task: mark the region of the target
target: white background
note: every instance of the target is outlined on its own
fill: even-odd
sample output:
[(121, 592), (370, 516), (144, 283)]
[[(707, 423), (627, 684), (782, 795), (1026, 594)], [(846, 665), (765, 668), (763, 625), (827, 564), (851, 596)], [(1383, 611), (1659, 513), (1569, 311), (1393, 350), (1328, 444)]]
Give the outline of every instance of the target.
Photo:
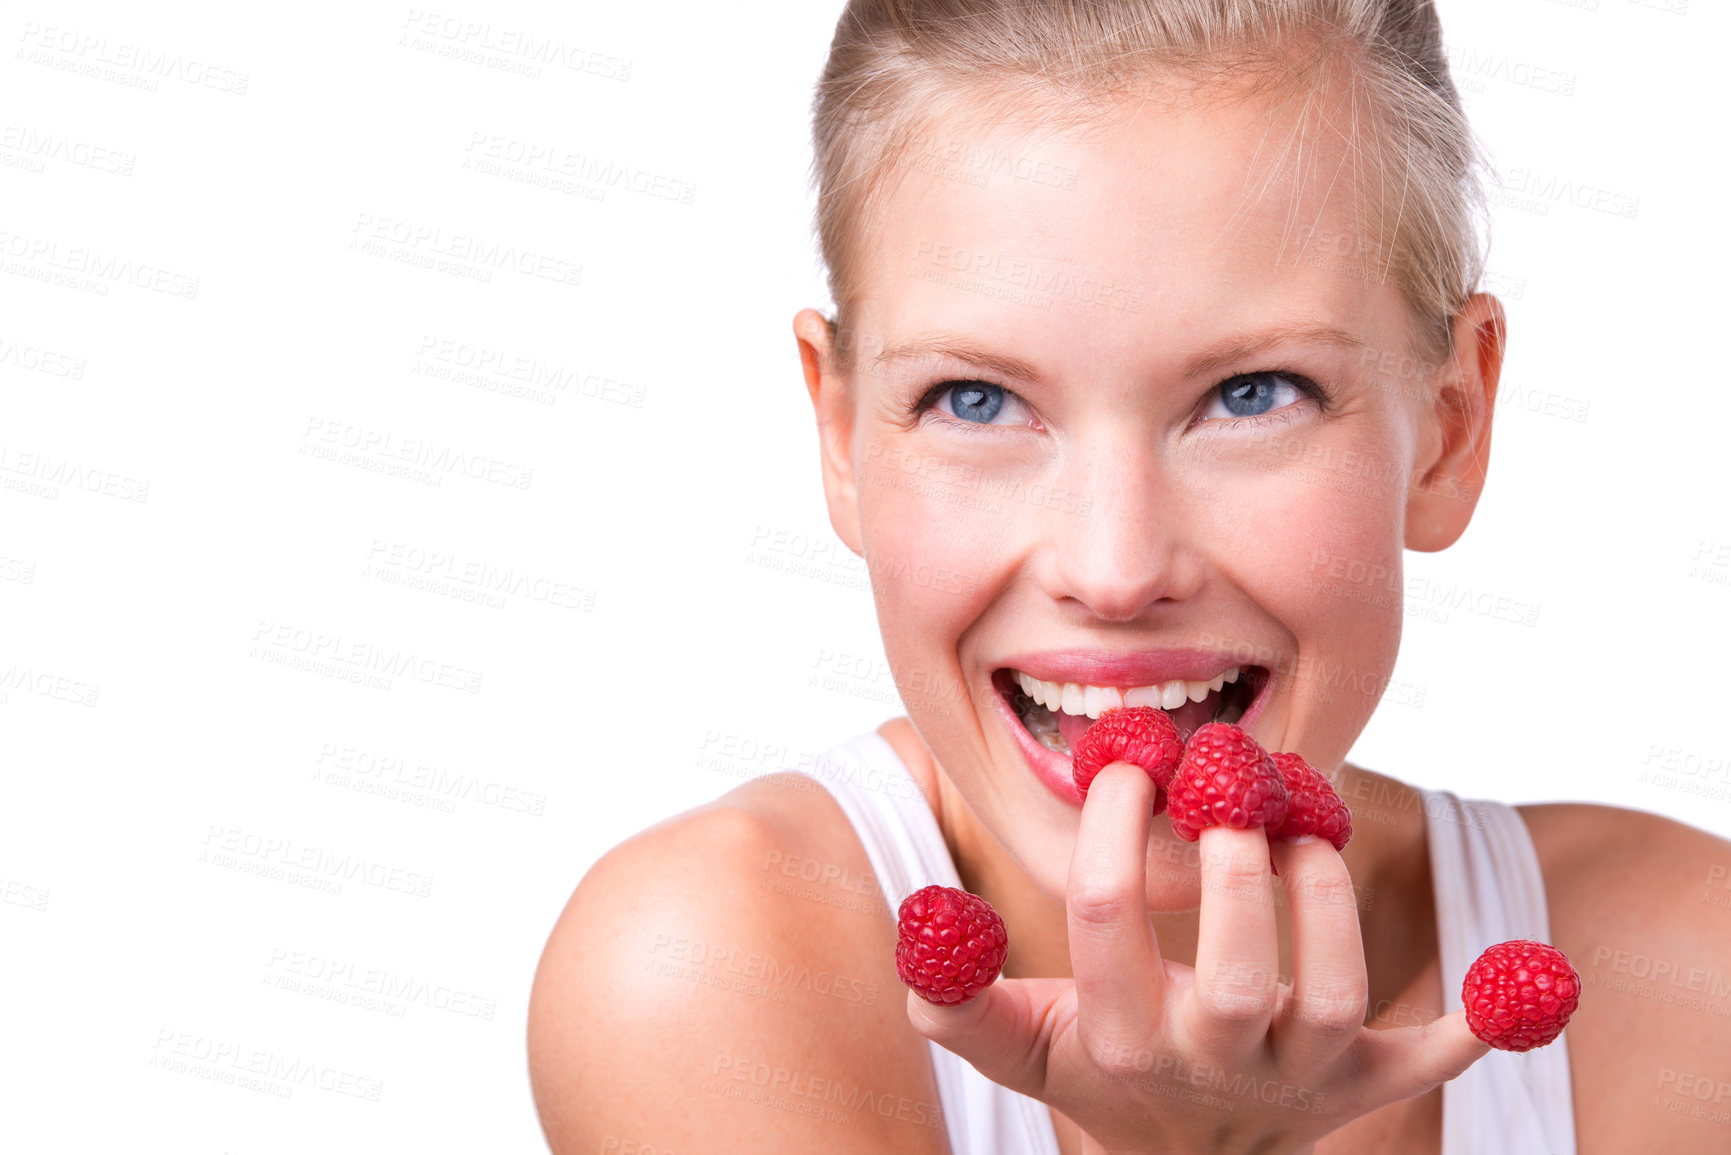
[[(738, 784), (703, 761), (725, 745), (732, 775), (778, 770), (898, 713), (862, 571), (828, 528), (790, 318), (803, 305), (829, 308), (809, 231), (807, 108), (840, 5), (782, 0), (766, 4), (471, 4), (429, 24), (403, 5), (328, 3), (266, 8), (61, 3), (10, 7), (1, 31), (0, 506), (0, 968), (4, 1147), (24, 1151), (540, 1150), (522, 1046), (528, 986), (550, 923), (589, 864), (623, 837)], [(1724, 498), (1723, 223), (1723, 6), (1685, 0), (1445, 0), (1442, 14), (1471, 116), (1501, 169), (1537, 183), (1497, 208), (1491, 264), (1513, 324), (1489, 488), (1467, 537), (1447, 554), (1409, 558), (1422, 588), (1536, 608), (1530, 627), (1460, 608), (1410, 619), (1396, 680), (1410, 704), (1379, 710), (1354, 757), (1413, 783), (1506, 801), (1581, 799), (1652, 810), (1731, 835), (1731, 746), (1723, 722), (1731, 536)], [(667, 196), (594, 181), (564, 192), (477, 169), (493, 138), (642, 174)], [(532, 254), (553, 278), (459, 260), (467, 276), (412, 264), (432, 243), (364, 245), (376, 228)], [(564, 381), (540, 399), (509, 395), (507, 374), (453, 364), (481, 350), (532, 360)], [(437, 485), (375, 470), (418, 447), (459, 451), (484, 476), (434, 469)], [(505, 71), (525, 33), (565, 50), (537, 76)], [(416, 664), (374, 686), (348, 681), (368, 659)], [(315, 455), (370, 437), (372, 468)], [(1562, 188), (1627, 207), (1623, 217), (1574, 204)], [(841, 673), (845, 693), (808, 684), (822, 667)]]

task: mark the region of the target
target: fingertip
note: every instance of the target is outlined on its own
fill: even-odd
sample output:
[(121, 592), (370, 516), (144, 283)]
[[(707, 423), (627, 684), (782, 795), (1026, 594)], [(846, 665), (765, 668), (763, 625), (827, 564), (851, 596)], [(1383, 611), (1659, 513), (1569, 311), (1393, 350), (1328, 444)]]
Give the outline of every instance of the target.
[(1366, 1101), (1377, 1104), (1413, 1098), (1455, 1079), (1493, 1049), (1470, 1032), (1464, 1010), (1458, 1009), (1420, 1026), (1388, 1030), (1366, 1030), (1360, 1033), (1358, 1045), (1365, 1049), (1366, 1071), (1371, 1073), (1364, 1086)]
[(963, 1003), (951, 1005), (934, 1004), (910, 988), (907, 992), (907, 1012), (909, 1021), (917, 1033), (930, 1040), (942, 1044), (945, 1040), (978, 1024), (984, 1016), (987, 1003), (994, 989), (989, 987)]
[(1116, 761), (1101, 767), (1089, 787), (1089, 798), (1093, 797), (1104, 785), (1107, 792), (1115, 795), (1122, 793), (1137, 794), (1146, 793), (1151, 801), (1157, 788), (1154, 782), (1140, 766), (1130, 762)]
[(1438, 1082), (1445, 1082), (1457, 1077), (1492, 1050), (1491, 1046), (1473, 1034), (1467, 1023), (1464, 1009), (1457, 1009), (1426, 1024), (1421, 1028), (1420, 1043), (1429, 1060), (1429, 1065)]

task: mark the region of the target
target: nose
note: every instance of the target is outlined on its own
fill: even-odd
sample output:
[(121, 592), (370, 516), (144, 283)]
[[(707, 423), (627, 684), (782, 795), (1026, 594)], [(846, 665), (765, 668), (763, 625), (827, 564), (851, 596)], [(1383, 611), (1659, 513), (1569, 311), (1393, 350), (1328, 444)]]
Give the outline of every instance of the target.
[(1072, 603), (1099, 621), (1129, 622), (1145, 615), (1157, 604), (1179, 602), (1194, 595), (1202, 583), (1203, 565), (1192, 547), (1190, 526), (1207, 512), (1196, 510), (1156, 453), (1141, 445), (1120, 443), (1110, 447), (1098, 445), (1076, 456), (1060, 482), (1072, 490), (1072, 498), (1051, 512), (1053, 529), (1040, 571), (1044, 590), (1056, 601)]

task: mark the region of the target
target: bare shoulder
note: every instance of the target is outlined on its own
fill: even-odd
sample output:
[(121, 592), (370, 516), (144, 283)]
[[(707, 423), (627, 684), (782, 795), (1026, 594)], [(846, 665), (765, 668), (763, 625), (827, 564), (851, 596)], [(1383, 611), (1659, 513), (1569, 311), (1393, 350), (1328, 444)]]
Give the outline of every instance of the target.
[(1731, 1033), (1731, 841), (1654, 813), (1593, 804), (1561, 803), (1518, 807), (1532, 835), (1546, 883), (1553, 943), (1569, 955), (1584, 979), (1581, 1005), (1565, 1034), (1572, 1071), (1579, 1150), (1584, 1154), (1659, 1148), (1679, 1152), (1722, 1152), (1731, 1136), (1731, 1075), (1723, 1063)]
[(529, 1006), (528, 1055), (535, 1102), (552, 1152), (649, 1150), (672, 1153), (786, 1150), (944, 1152), (946, 1139), (925, 1043), (906, 1023), (905, 993), (894, 972), (895, 925), (848, 819), (818, 782), (780, 773), (752, 781), (712, 803), (653, 826), (607, 852), (581, 880), (551, 933), (536, 975)]

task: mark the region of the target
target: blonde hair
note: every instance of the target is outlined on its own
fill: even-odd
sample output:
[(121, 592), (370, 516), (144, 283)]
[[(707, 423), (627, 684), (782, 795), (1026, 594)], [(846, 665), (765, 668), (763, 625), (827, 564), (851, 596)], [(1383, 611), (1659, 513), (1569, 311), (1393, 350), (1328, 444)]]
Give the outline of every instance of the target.
[[(1483, 275), (1481, 156), (1449, 74), (1433, 0), (850, 0), (838, 24), (813, 103), (813, 178), (817, 187), (816, 230), (837, 314), (842, 368), (851, 371), (854, 349), (849, 326), (860, 290), (861, 241), (888, 187), (885, 178), (902, 166), (929, 125), (965, 112), (977, 124), (1033, 124), (1042, 129), (1082, 128), (1098, 117), (1102, 101), (1152, 82), (1250, 79), (1253, 91), (1290, 84), (1305, 96), (1302, 111), (1313, 114), (1324, 82), (1344, 83), (1356, 132), (1347, 143), (1358, 205), (1370, 209), (1360, 223), (1380, 276), (1399, 286), (1417, 323), (1417, 349), (1442, 361), (1450, 346), (1450, 324)], [(1310, 149), (1289, 141), (1283, 160), (1293, 164)]]

